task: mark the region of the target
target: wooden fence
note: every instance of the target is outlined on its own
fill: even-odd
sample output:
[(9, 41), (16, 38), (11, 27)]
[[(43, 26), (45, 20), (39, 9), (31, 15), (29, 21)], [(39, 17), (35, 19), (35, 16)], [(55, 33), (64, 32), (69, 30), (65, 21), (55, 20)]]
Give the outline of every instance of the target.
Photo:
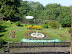
[(33, 42), (31, 43), (21, 42), (16, 42), (12, 43), (9, 43), (9, 48), (17, 48), (21, 47), (19, 48), (23, 47), (21, 48), (26, 47), (70, 47), (71, 46), (71, 42), (50, 42), (52, 43), (46, 42), (35, 42), (37, 43)]

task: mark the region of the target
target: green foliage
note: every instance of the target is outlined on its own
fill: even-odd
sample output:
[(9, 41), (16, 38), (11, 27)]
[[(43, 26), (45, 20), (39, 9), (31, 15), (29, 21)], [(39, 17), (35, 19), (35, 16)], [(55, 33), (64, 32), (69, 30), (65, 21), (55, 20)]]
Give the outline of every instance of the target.
[(44, 21), (43, 24), (48, 24), (48, 21)]
[(5, 41), (1, 38), (0, 37), (0, 42), (4, 43), (3, 42)]
[(8, 20), (7, 23), (10, 23), (10, 20)]
[(0, 24), (0, 29), (1, 31), (2, 27)]
[(18, 6), (19, 14), (16, 14), (17, 17), (20, 17), (21, 21), (24, 17), (24, 16), (28, 15), (28, 13), (30, 10), (30, 6), (28, 5), (28, 1), (21, 1), (21, 6), (19, 8)]
[(3, 42), (5, 42), (0, 36), (0, 46), (4, 45), (3, 44)]
[(44, 28), (48, 28), (48, 24), (43, 24), (42, 27)]
[(24, 25), (27, 26), (27, 24)]
[(71, 25), (71, 16), (69, 15), (70, 16), (66, 16), (62, 21), (63, 28), (64, 27), (70, 27)]
[(18, 20), (16, 23), (16, 26), (20, 26), (21, 24)]
[(71, 28), (69, 28), (69, 33), (71, 33)]
[(35, 26), (33, 24), (30, 26)]
[(1, 6), (0, 10), (1, 12), (0, 13), (4, 15), (3, 19), (4, 17), (4, 20), (7, 20), (16, 21), (16, 17), (15, 14), (19, 12), (17, 8), (18, 7), (20, 6), (20, 0), (6, 0), (8, 1), (2, 0), (4, 1), (1, 0), (0, 2)]
[[(32, 23), (31, 24), (35, 22), (32, 20), (25, 21), (27, 20), (23, 18), (28, 15), (30, 16), (34, 16), (34, 19), (38, 19), (47, 20), (54, 20), (59, 21), (59, 24), (60, 22), (63, 27), (65, 26), (66, 27), (70, 27), (71, 25), (71, 20), (70, 11), (70, 7), (62, 6), (59, 4), (53, 3), (55, 4), (48, 4), (44, 7), (43, 5), (38, 2), (29, 1), (15, 0), (11, 0), (3, 1), (1, 0), (0, 3), (0, 12), (1, 10), (0, 14), (1, 12), (0, 16), (1, 14), (4, 15), (4, 17), (3, 15), (4, 20), (8, 20), (15, 21), (20, 20), (24, 22), (25, 23), (30, 22), (28, 23)], [(36, 21), (36, 24), (39, 24), (41, 22)], [(53, 26), (52, 24), (51, 27)]]
[(49, 28), (57, 28), (57, 24), (56, 21), (50, 21), (48, 24)]
[[(15, 42), (20, 42), (21, 39), (27, 37), (24, 35), (25, 31), (28, 31), (30, 29), (26, 29), (26, 26), (20, 27), (15, 25), (15, 23), (13, 23), (11, 27), (9, 26), (6, 28), (4, 29), (8, 31), (2, 32), (1, 31), (0, 35), (2, 35), (4, 36), (0, 37), (4, 39), (2, 40)], [(38, 30), (40, 31), (44, 31), (48, 33), (47, 38), (51, 37), (52, 38), (59, 39), (63, 41), (67, 41), (70, 40), (70, 36), (71, 34), (63, 31), (65, 31), (65, 28), (62, 28), (62, 30), (60, 32), (59, 29), (51, 29), (47, 28), (49, 29)], [(17, 38), (16, 36), (15, 40), (14, 38), (9, 38), (9, 36), (8, 36), (10, 31), (12, 30), (15, 30)], [(61, 35), (59, 34), (63, 34), (62, 37), (60, 37)], [(65, 35), (66, 38), (64, 38)], [(24, 25), (26, 24), (21, 24)], [(28, 34), (28, 33), (27, 32), (27, 34)], [(5, 35), (3, 35), (3, 34), (4, 34)], [(31, 37), (31, 36), (30, 35), (30, 37)]]
[(10, 27), (11, 25), (11, 21), (9, 19), (7, 22)]

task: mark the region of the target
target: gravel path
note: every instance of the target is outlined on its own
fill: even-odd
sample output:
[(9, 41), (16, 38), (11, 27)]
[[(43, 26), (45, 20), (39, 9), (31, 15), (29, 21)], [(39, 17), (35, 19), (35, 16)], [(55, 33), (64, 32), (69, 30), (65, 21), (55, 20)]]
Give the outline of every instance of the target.
[(33, 52), (31, 53), (36, 52), (70, 52), (70, 48), (68, 47), (41, 47), (37, 48), (16, 48), (10, 49), (10, 52), (13, 53), (28, 53)]

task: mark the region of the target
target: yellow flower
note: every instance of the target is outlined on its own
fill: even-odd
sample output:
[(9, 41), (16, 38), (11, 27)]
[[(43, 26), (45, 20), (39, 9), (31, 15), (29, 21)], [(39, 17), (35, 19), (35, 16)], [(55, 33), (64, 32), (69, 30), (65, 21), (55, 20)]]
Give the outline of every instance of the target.
[(31, 25), (26, 27), (29, 29), (29, 28), (36, 29), (42, 29), (42, 27), (40, 26), (35, 26), (37, 25), (33, 26)]

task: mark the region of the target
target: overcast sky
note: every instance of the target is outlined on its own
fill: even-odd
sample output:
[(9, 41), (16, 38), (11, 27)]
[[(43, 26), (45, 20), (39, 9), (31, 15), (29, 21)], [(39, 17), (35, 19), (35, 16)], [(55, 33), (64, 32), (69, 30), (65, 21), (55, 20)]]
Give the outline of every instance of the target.
[[(40, 2), (40, 3), (44, 5), (42, 6), (46, 6), (47, 4), (51, 4), (55, 3), (60, 4), (63, 6), (71, 6), (72, 4), (72, 0), (27, 0), (28, 1)], [(25, 1), (26, 1), (26, 0), (22, 0)]]

